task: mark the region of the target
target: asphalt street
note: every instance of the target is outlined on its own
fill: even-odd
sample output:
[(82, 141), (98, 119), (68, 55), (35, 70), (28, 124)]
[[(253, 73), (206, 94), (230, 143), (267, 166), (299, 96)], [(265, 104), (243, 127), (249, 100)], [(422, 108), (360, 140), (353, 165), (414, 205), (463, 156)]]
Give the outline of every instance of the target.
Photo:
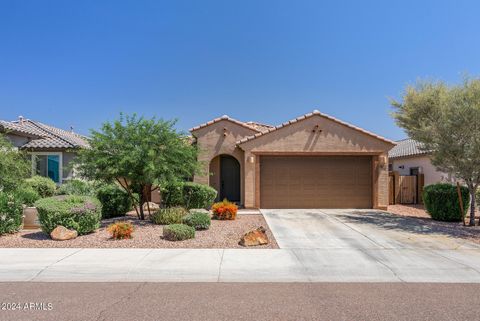
[[(480, 302), (480, 284), (380, 283), (119, 283), (50, 283), (18, 282), (16, 283), (0, 283), (0, 301), (7, 310), (0, 310), (0, 320), (49, 320), (61, 321), (90, 320), (189, 320), (351, 320), (450, 320), (480, 320), (479, 306)], [(22, 308), (12, 311), (13, 304)]]

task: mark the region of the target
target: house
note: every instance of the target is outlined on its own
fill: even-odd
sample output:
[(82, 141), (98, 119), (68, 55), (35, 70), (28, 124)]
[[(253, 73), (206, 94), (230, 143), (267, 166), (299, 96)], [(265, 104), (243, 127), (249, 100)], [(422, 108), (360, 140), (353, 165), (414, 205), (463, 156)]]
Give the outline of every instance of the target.
[(394, 142), (315, 110), (311, 112), (277, 126), (273, 126), (252, 122), (242, 122), (225, 115), (193, 128), (190, 131), (199, 149), (199, 160), (203, 167), (203, 173), (194, 176), (194, 181), (212, 186), (219, 192), (219, 199), (226, 198), (248, 208), (367, 208), (386, 209), (388, 202), (388, 152), (395, 144)]
[(421, 143), (413, 139), (408, 138), (398, 141), (396, 146), (390, 150), (388, 155), (389, 159), (389, 165), (390, 171), (395, 172), (402, 176), (416, 176), (419, 174), (423, 174), (424, 178), (424, 184), (428, 185), (441, 182), (451, 182), (453, 178), (449, 174), (438, 171), (435, 166), (431, 164), (429, 152), (423, 148)]
[(73, 132), (73, 130), (68, 131), (25, 118), (20, 116), (18, 120), (14, 121), (8, 121), (0, 120), (0, 132), (4, 133), (14, 146), (27, 152), (32, 158), (32, 173), (47, 177), (49, 177), (58, 184), (60, 184), (73, 177), (73, 169), (70, 162), (75, 158), (76, 151), (81, 148), (89, 147), (87, 137)]

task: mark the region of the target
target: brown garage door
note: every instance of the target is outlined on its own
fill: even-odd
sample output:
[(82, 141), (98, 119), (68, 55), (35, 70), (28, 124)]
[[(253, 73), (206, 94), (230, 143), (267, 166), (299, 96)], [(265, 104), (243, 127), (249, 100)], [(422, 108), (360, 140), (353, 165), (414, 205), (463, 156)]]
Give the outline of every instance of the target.
[(337, 156), (313, 157), (293, 157), (262, 156), (260, 166), (260, 199), (262, 208), (372, 208), (372, 182), (371, 157)]

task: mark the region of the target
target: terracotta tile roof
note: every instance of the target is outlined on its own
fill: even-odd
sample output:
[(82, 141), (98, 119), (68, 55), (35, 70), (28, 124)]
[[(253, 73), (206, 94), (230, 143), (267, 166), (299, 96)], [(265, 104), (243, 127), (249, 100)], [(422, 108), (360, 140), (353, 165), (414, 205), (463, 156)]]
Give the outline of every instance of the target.
[(423, 155), (429, 153), (429, 151), (423, 149), (423, 144), (413, 139), (408, 138), (403, 140), (397, 141), (397, 145), (390, 150), (387, 156), (391, 159), (403, 157)]
[(296, 123), (300, 121), (311, 117), (315, 115), (321, 116), (335, 122), (356, 130), (373, 137), (391, 144), (396, 144), (396, 143), (388, 139), (365, 130), (361, 128), (348, 123), (342, 121), (336, 118), (320, 112), (318, 110), (314, 110), (313, 112), (303, 115), (274, 127), (272, 127), (266, 130), (244, 138), (238, 141), (237, 140), (237, 144), (242, 144), (255, 139), (259, 137), (275, 131), (286, 126)]
[(20, 133), (32, 138), (32, 140), (19, 148), (33, 148), (31, 149), (40, 148), (44, 149), (52, 148), (84, 148), (89, 146), (87, 137), (76, 133), (51, 126), (35, 121), (27, 119), (21, 119), (23, 120), (9, 122), (5, 121), (0, 121), (0, 125), (4, 131), (10, 131), (14, 133)]
[(210, 121), (197, 126), (190, 129), (189, 131), (192, 132), (211, 125), (218, 122), (223, 120), (227, 120), (241, 126), (252, 130), (258, 132), (262, 132), (260, 131), (265, 130), (268, 128), (272, 128), (272, 126), (264, 124), (262, 124), (250, 121), (251, 122), (243, 122), (232, 118), (226, 115), (221, 116)]

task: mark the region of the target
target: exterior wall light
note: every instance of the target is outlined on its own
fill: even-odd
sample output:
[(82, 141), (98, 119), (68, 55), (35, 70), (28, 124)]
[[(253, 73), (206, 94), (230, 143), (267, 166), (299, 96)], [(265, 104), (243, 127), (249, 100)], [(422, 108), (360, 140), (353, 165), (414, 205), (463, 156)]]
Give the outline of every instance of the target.
[(247, 160), (249, 164), (250, 163), (252, 164), (255, 163), (255, 156), (248, 156)]

